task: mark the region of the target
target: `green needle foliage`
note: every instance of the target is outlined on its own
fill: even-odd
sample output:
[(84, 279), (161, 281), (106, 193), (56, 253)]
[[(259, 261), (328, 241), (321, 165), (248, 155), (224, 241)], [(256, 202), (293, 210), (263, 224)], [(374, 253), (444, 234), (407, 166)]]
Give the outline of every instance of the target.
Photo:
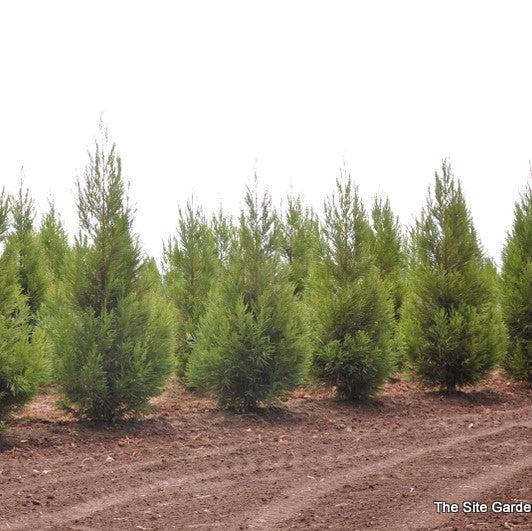
[(69, 252), (70, 251), (67, 234), (53, 203), (51, 201), (48, 211), (42, 219), (38, 236), (48, 270), (52, 276), (54, 284), (61, 283), (65, 277)]
[(37, 324), (39, 312), (42, 306), (46, 302), (50, 285), (50, 279), (44, 261), (43, 251), (38, 237), (34, 230), (35, 209), (33, 200), (29, 194), (29, 190), (23, 188), (21, 183), (17, 196), (12, 199), (11, 206), (13, 222), (13, 230), (9, 235), (6, 241), (6, 249), (16, 259), (17, 279), (23, 294), (26, 298), (30, 313), (30, 319), (33, 326)]
[(232, 219), (229, 215), (225, 214), (222, 208), (220, 207), (219, 211), (211, 217), (211, 228), (218, 255), (219, 263), (223, 266), (227, 265), (235, 244), (237, 232)]
[(178, 235), (170, 240), (164, 251), (165, 282), (168, 295), (177, 309), (176, 324), (177, 348), (177, 369), (180, 376), (184, 375), (189, 355), (193, 348), (200, 319), (204, 313), (211, 284), (219, 268), (218, 249), (212, 232), (201, 209), (194, 206), (193, 201), (188, 201), (184, 210), (179, 208)]
[(295, 294), (300, 294), (304, 291), (308, 284), (311, 268), (318, 258), (320, 249), (320, 240), (319, 223), (312, 210), (303, 206), (300, 198), (289, 196), (283, 222), (281, 228), (281, 240), (280, 245), (283, 258), (288, 267), (289, 280), (295, 285)]
[(388, 199), (375, 198), (371, 212), (373, 233), (373, 250), (375, 261), (392, 302), (395, 325), (395, 330), (392, 343), (396, 369), (402, 370), (406, 362), (400, 354), (397, 326), (405, 290), (406, 257), (401, 226), (398, 219), (393, 212)]
[(69, 296), (63, 305), (63, 310), (50, 328), (54, 344), (57, 379), (69, 406), (81, 417), (111, 421), (121, 417), (137, 415), (147, 409), (149, 398), (161, 392), (167, 377), (173, 369), (173, 354), (174, 346), (171, 310), (155, 292), (149, 290), (154, 271), (148, 265), (144, 267), (138, 242), (132, 231), (133, 213), (127, 202), (120, 158), (103, 133), (102, 140), (97, 142), (82, 179), (78, 184), (78, 205), (80, 229), (68, 274)]
[(502, 282), (503, 304), (505, 319), (509, 334), (509, 347), (504, 362), (505, 369), (513, 376), (520, 379), (525, 379), (532, 384), (532, 189), (529, 183), (515, 207), (515, 216), (512, 230), (508, 236), (503, 255)]
[(482, 253), (468, 208), (459, 184), (452, 175), (450, 164), (444, 160), (440, 174), (435, 174), (434, 197), (429, 193), (427, 204), (412, 232), (412, 262), (408, 289), (402, 313), (401, 334), (405, 349), (412, 363), (413, 369), (420, 381), (429, 386), (438, 386), (451, 392), (459, 387), (477, 382), (489, 373), (497, 362), (504, 348), (505, 332), (496, 295), (496, 287), (492, 268)]
[(245, 208), (241, 213), (237, 243), (227, 266), (223, 271), (210, 299), (206, 313), (201, 322), (197, 340), (187, 368), (187, 378), (189, 385), (200, 390), (213, 392), (218, 398), (221, 407), (243, 412), (254, 409), (262, 402), (268, 403), (300, 382), (305, 372), (308, 357), (307, 324), (302, 306), (295, 296), (293, 285), (288, 281), (279, 256), (275, 214), (272, 209), (270, 196), (266, 193), (259, 199), (256, 189), (246, 191)]
[[(9, 412), (23, 405), (31, 399), (45, 379), (47, 367), (44, 352), (42, 336), (38, 330), (32, 334), (32, 327), (28, 305), (18, 282), (17, 257), (12, 254), (10, 248), (5, 248), (0, 254), (0, 422), (5, 419)], [(3, 189), (0, 193), (0, 251), (4, 245), (9, 225), (8, 217), (9, 211), (9, 204)]]
[(324, 259), (315, 270), (310, 305), (315, 311), (317, 338), (314, 359), (315, 372), (322, 381), (336, 387), (337, 396), (344, 399), (364, 398), (375, 393), (389, 374), (392, 366), (390, 347), (390, 342), (393, 332), (393, 320), (391, 304), (384, 284), (374, 263), (372, 252), (372, 233), (363, 205), (351, 179), (348, 175), (342, 181), (338, 179), (336, 192), (325, 204), (325, 220), (323, 230), (325, 241)]
[(394, 214), (390, 205), (389, 199), (384, 200), (375, 198), (372, 210), (372, 223), (374, 235), (373, 250), (375, 261), (391, 297), (393, 305), (395, 318), (398, 319), (404, 295), (404, 290), (406, 263), (406, 258), (401, 227), (398, 219)]

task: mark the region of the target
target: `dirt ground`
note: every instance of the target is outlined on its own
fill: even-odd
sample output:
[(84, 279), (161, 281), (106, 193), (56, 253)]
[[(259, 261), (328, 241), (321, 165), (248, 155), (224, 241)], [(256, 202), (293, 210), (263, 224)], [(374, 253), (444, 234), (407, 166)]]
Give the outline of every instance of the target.
[(78, 422), (53, 409), (54, 397), (42, 394), (9, 424), (0, 444), (0, 530), (29, 529), (335, 529), (405, 529), (531, 529), (531, 514), (436, 514), (434, 500), (457, 502), (471, 500), (512, 502), (532, 499), (532, 395), (523, 384), (511, 382), (498, 373), (486, 382), (462, 395), (446, 396), (421, 390), (403, 380), (387, 385), (376, 401), (355, 405), (335, 401), (327, 391), (299, 389), (284, 400), (282, 409), (262, 414), (235, 415), (217, 411), (212, 402), (192, 396), (175, 385), (155, 403), (159, 409), (146, 420), (112, 427)]

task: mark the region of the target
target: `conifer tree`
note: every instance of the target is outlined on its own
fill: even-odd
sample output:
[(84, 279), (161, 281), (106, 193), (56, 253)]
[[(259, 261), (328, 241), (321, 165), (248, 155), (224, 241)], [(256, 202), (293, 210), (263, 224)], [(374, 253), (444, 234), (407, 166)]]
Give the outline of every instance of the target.
[(515, 206), (514, 223), (511, 231), (508, 236), (503, 254), (502, 283), (503, 305), (505, 320), (509, 334), (509, 343), (507, 352), (504, 362), (504, 366), (511, 375), (520, 379), (525, 379), (532, 384), (532, 188), (529, 183), (525, 191)]
[(42, 338), (39, 332), (31, 334), (32, 329), (29, 310), (25, 297), (21, 293), (17, 272), (17, 257), (13, 255), (10, 248), (4, 246), (9, 226), (8, 214), (9, 206), (6, 195), (2, 189), (0, 193), (0, 422), (6, 418), (10, 411), (25, 404), (36, 393), (41, 382), (45, 379), (46, 371), (46, 362), (43, 355)]
[(21, 182), (17, 196), (12, 198), (11, 205), (13, 228), (6, 241), (7, 250), (16, 260), (18, 282), (27, 301), (30, 313), (30, 318), (33, 325), (37, 324), (39, 310), (46, 300), (50, 283), (46, 268), (44, 264), (42, 248), (34, 228), (35, 206), (28, 189), (24, 189)]
[(406, 352), (411, 360), (414, 372), (422, 383), (452, 391), (459, 387), (475, 383), (488, 374), (497, 362), (504, 347), (504, 328), (496, 296), (496, 289), (491, 267), (483, 255), (461, 187), (452, 174), (450, 164), (444, 160), (440, 173), (436, 172), (433, 195), (429, 193), (427, 204), (412, 232), (412, 261), (408, 289), (402, 313), (401, 334)]
[(184, 209), (179, 208), (178, 235), (170, 240), (164, 251), (165, 282), (169, 296), (177, 310), (176, 334), (177, 342), (178, 375), (183, 376), (185, 371), (188, 358), (193, 347), (200, 318), (204, 313), (210, 287), (219, 265), (218, 260), (216, 243), (212, 232), (200, 207), (196, 207), (192, 201), (188, 201)]
[(223, 266), (228, 263), (235, 241), (236, 235), (236, 229), (230, 216), (225, 213), (221, 207), (220, 208), (217, 213), (212, 216), (211, 221), (211, 228), (215, 243), (220, 264)]
[(311, 208), (304, 208), (300, 197), (289, 196), (285, 213), (281, 228), (281, 240), (280, 244), (283, 258), (288, 265), (289, 280), (294, 284), (296, 294), (302, 293), (307, 286), (312, 265), (318, 258), (320, 250), (320, 240), (319, 223)]
[(55, 284), (63, 281), (66, 271), (67, 261), (70, 250), (66, 231), (60, 218), (56, 210), (53, 202), (50, 202), (48, 211), (42, 219), (38, 236), (46, 264)]
[(375, 261), (391, 297), (393, 305), (395, 318), (398, 319), (403, 297), (406, 268), (406, 257), (404, 249), (402, 232), (399, 220), (394, 214), (391, 208), (389, 199), (383, 200), (379, 198), (375, 198), (372, 209), (372, 226), (374, 234), (373, 247)]
[(174, 347), (171, 311), (165, 303), (149, 293), (143, 271), (140, 246), (133, 232), (133, 212), (128, 203), (120, 158), (102, 127), (101, 139), (96, 142), (82, 179), (78, 183), (78, 207), (80, 227), (67, 277), (69, 282), (69, 296), (63, 305), (63, 310), (50, 327), (54, 345), (57, 378), (68, 405), (80, 416), (108, 421), (141, 413), (147, 408), (149, 398), (161, 392), (166, 378), (173, 368), (173, 351)]
[(315, 309), (315, 328), (317, 335), (314, 358), (314, 368), (317, 376), (323, 381), (335, 387), (338, 397), (345, 399), (363, 398), (375, 393), (389, 374), (392, 366), (390, 344), (393, 328), (392, 308), (386, 289), (375, 265), (372, 253), (372, 235), (371, 228), (357, 189), (353, 184), (351, 177), (344, 174), (344, 178), (337, 181), (336, 192), (325, 202), (325, 215), (323, 231), (325, 242), (324, 260), (318, 265), (312, 278), (311, 307)]
[(187, 368), (187, 379), (190, 386), (199, 390), (211, 391), (218, 397), (221, 407), (239, 411), (250, 411), (262, 403), (268, 403), (301, 381), (306, 369), (308, 346), (307, 324), (302, 306), (293, 294), (293, 285), (288, 281), (279, 256), (275, 215), (268, 192), (259, 197), (256, 183), (254, 190), (248, 188), (245, 198), (245, 207), (241, 214), (237, 241), (227, 267), (223, 269), (209, 302), (206, 313), (201, 321), (198, 337)]

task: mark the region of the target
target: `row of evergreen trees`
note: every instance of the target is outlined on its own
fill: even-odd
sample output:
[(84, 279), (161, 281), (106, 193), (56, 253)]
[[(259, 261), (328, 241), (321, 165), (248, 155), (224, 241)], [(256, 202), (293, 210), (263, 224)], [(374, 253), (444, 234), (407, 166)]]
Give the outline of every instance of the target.
[(480, 381), (500, 361), (511, 375), (531, 381), (532, 222), (532, 192), (529, 184), (515, 207), (515, 221), (504, 248), (502, 274), (483, 254), (463, 193), (446, 160), (437, 173), (425, 207), (409, 233), (405, 235), (388, 201), (376, 199), (367, 213), (352, 177), (343, 171), (321, 217), (292, 196), (281, 211), (275, 208), (268, 192), (261, 192), (257, 183), (247, 189), (243, 208), (237, 222), (221, 210), (209, 220), (193, 199), (178, 211), (178, 233), (165, 244), (161, 275), (154, 260), (144, 256), (133, 228), (134, 212), (129, 203), (120, 158), (103, 130), (77, 188), (79, 230), (72, 247), (53, 204), (36, 229), (34, 203), (23, 186), (16, 197), (0, 196), (0, 419), (29, 400), (43, 382), (54, 381), (62, 392), (63, 405), (82, 417), (107, 420), (141, 414), (148, 406), (149, 398), (161, 392), (168, 376), (175, 372), (191, 390), (214, 393), (222, 407), (243, 412), (258, 407), (303, 382), (321, 381), (335, 388), (339, 397), (356, 400), (374, 394), (394, 371), (409, 371), (424, 384), (450, 390)]

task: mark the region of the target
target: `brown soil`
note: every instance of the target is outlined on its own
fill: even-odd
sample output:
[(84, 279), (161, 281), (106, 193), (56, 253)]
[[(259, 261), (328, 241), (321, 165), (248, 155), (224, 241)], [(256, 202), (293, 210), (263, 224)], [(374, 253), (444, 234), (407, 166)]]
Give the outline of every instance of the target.
[(509, 502), (531, 499), (532, 471), (531, 441), (532, 425), (532, 396), (525, 386), (497, 374), (468, 393), (449, 396), (423, 391), (402, 380), (388, 385), (375, 401), (356, 405), (335, 401), (327, 391), (299, 389), (284, 401), (282, 409), (260, 414), (237, 415), (217, 411), (211, 401), (192, 396), (175, 385), (155, 403), (158, 410), (142, 422), (108, 426), (80, 422), (54, 410), (54, 397), (43, 394), (9, 424), (0, 446), (0, 530), (29, 529), (352, 529), (531, 529), (531, 515), (485, 513), (437, 515), (433, 501), (498, 500)]

